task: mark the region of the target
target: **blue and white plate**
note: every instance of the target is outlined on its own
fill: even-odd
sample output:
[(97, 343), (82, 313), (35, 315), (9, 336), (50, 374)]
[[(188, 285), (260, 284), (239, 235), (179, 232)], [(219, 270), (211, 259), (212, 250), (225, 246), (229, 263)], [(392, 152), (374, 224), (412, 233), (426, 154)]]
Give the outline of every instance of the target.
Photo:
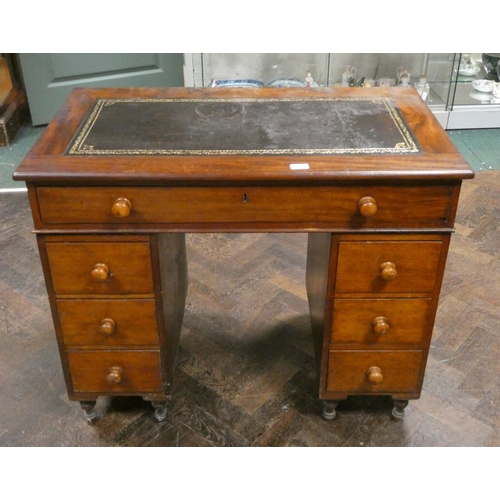
[(264, 87), (264, 83), (262, 81), (250, 79), (236, 79), (234, 80), (215, 80), (208, 85), (211, 87), (227, 87), (225, 88), (232, 87)]
[(305, 87), (306, 85), (304, 81), (301, 81), (297, 79), (291, 78), (290, 79), (284, 78), (278, 78), (280, 79), (275, 79), (273, 80), (268, 83), (268, 87), (274, 87), (278, 88), (285, 87)]

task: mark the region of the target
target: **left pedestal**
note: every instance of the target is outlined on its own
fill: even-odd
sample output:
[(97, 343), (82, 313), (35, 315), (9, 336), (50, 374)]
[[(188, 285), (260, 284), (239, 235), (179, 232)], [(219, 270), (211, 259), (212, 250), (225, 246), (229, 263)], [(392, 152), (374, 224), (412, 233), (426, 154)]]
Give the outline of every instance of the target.
[(184, 234), (147, 235), (38, 235), (38, 242), (69, 399), (80, 402), (87, 420), (91, 421), (97, 417), (92, 404), (101, 395), (141, 396), (152, 403), (157, 421), (166, 417), (166, 404), (171, 395), (175, 359), (182, 324), (187, 288), (187, 268), (185, 238)]

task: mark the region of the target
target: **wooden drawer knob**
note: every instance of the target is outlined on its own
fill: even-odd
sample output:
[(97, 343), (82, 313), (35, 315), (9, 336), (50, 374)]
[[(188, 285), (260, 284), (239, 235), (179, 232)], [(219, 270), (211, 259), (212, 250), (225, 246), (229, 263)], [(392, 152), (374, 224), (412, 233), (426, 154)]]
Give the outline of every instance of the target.
[(387, 281), (391, 281), (395, 279), (396, 279), (397, 275), (396, 265), (394, 263), (390, 262), (386, 262), (380, 265), (380, 275), (383, 280)]
[(99, 327), (99, 332), (104, 335), (108, 336), (112, 335), (115, 331), (116, 327), (116, 323), (113, 319), (109, 318), (105, 318), (101, 320)]
[(121, 198), (117, 198), (112, 206), (111, 211), (114, 216), (118, 218), (122, 218), (126, 217), (130, 214), (132, 207), (131, 201), (123, 197), (119, 197)]
[(376, 214), (378, 208), (376, 202), (374, 198), (369, 196), (366, 196), (361, 198), (358, 202), (358, 209), (361, 215), (365, 217), (370, 217)]
[(103, 263), (96, 263), (93, 268), (91, 272), (91, 276), (94, 281), (97, 282), (103, 282), (107, 280), (109, 276), (109, 269), (107, 265)]
[(376, 366), (372, 366), (374, 367), (370, 367), (367, 371), (367, 377), (370, 383), (374, 384), (378, 384), (382, 382), (383, 378), (383, 376), (380, 368)]
[(111, 385), (116, 385), (122, 382), (123, 369), (120, 367), (112, 367), (108, 369), (108, 374), (106, 378), (107, 382)]
[(388, 333), (390, 328), (390, 326), (389, 322), (387, 318), (382, 316), (381, 316), (374, 318), (374, 319), (372, 323), (373, 331), (378, 335), (384, 335)]

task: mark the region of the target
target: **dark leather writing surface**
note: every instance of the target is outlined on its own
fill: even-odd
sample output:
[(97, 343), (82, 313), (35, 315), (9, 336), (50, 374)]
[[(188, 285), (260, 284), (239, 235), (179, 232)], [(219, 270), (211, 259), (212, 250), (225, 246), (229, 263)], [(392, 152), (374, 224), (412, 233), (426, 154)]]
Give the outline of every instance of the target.
[(421, 149), (402, 115), (390, 98), (352, 98), (250, 99), (97, 99), (68, 146), (65, 154), (116, 155), (276, 155), (398, 154), (420, 154)]

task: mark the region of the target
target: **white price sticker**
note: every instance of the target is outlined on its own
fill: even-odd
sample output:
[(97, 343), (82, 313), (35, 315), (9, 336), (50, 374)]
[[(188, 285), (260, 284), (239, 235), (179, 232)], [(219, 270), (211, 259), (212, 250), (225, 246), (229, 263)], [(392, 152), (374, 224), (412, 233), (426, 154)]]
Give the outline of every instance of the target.
[(290, 164), (290, 169), (293, 170), (307, 170), (310, 168), (308, 163), (299, 163), (297, 164)]

